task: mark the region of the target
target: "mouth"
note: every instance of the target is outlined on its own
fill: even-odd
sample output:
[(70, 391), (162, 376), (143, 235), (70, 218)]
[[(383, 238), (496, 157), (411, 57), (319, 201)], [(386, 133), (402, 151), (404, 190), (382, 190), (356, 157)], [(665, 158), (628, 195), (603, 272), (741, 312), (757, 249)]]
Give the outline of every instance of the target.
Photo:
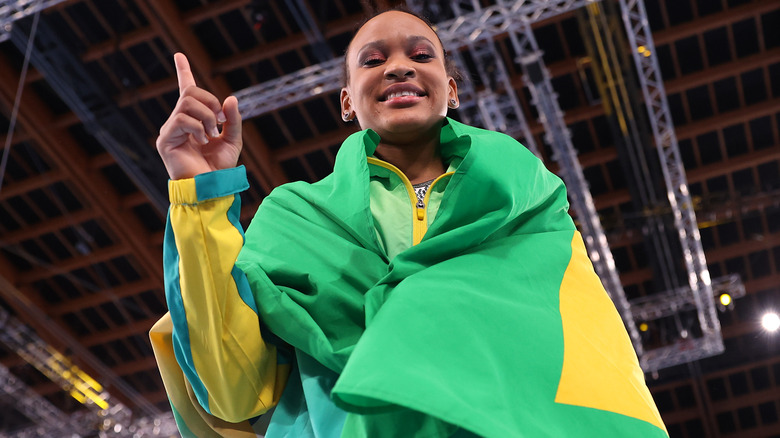
[(427, 94), (421, 89), (415, 86), (408, 84), (396, 84), (398, 85), (393, 85), (387, 88), (379, 98), (379, 102), (398, 101), (407, 100), (426, 96)]

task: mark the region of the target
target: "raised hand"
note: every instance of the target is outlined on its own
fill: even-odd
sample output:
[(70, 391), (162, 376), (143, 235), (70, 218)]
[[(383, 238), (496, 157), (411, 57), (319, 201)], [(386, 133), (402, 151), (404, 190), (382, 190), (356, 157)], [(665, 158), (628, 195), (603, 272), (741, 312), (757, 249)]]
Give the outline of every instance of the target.
[[(221, 103), (214, 95), (207, 91), (197, 87), (186, 56), (177, 52), (174, 56), (179, 86), (180, 97), (168, 120), (162, 125), (156, 145), (171, 179), (189, 178), (202, 173), (236, 166), (242, 146), (241, 126), (242, 122), (235, 96), (230, 96)], [(222, 124), (222, 132), (219, 131), (218, 124)]]

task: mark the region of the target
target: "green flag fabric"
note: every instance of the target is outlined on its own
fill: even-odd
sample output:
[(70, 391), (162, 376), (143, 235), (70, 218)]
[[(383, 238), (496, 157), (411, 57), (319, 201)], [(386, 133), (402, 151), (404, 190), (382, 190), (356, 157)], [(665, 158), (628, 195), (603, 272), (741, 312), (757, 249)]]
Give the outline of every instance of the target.
[(644, 377), (620, 318), (596, 276), (569, 214), (564, 184), (524, 147), (503, 134), (470, 127), (448, 119), (441, 133), (441, 148), (463, 150), (464, 158), (448, 184), (436, 216), (421, 242), (388, 260), (376, 240), (369, 204), (367, 155), (372, 155), (380, 138), (370, 130), (355, 133), (342, 144), (332, 174), (316, 184), (294, 183), (277, 188), (265, 199), (246, 234), (246, 243), (236, 264), (247, 274), (262, 320), (274, 334), (340, 375), (331, 396), (341, 408), (361, 415), (348, 417), (342, 437), (448, 436), (456, 426), (485, 437), (666, 437), (665, 428), (644, 382)]

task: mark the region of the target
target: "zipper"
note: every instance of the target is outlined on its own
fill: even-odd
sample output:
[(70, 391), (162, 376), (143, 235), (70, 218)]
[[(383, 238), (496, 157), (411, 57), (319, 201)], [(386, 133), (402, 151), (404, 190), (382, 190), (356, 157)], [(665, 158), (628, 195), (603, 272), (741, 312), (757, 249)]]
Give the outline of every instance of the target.
[(418, 244), (422, 239), (427, 231), (427, 207), (430, 194), (434, 185), (446, 176), (453, 175), (455, 172), (448, 172), (441, 175), (434, 180), (429, 187), (423, 200), (419, 202), (411, 182), (402, 171), (392, 164), (374, 157), (368, 157), (368, 162), (379, 166), (389, 170), (397, 174), (406, 188), (412, 205), (413, 215), (413, 219), (412, 224), (413, 228), (412, 239), (412, 245)]

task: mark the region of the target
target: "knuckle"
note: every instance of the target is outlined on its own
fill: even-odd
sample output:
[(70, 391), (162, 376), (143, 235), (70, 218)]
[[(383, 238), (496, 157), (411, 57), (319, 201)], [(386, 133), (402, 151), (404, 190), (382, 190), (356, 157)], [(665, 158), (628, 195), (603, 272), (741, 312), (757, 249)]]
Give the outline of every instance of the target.
[(176, 106), (178, 106), (180, 110), (184, 111), (188, 110), (192, 108), (193, 102), (194, 99), (190, 96), (182, 96), (179, 100), (178, 105)]

